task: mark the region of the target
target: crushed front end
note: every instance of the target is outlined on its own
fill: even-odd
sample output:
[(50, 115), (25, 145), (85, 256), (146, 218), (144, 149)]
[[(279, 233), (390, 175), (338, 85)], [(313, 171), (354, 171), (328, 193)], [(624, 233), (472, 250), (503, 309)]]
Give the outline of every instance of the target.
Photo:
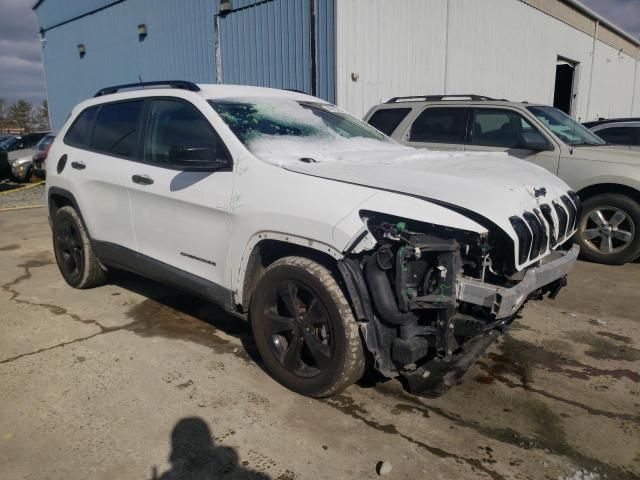
[[(551, 234), (551, 223), (539, 222), (548, 233), (544, 239), (546, 245), (537, 248), (541, 258), (524, 269), (516, 270), (512, 245), (504, 233), (493, 229), (486, 234), (450, 229), (364, 211), (363, 218), (367, 226), (367, 238), (340, 262), (339, 266), (353, 302), (366, 344), (377, 370), (387, 377), (401, 376), (412, 393), (434, 396), (444, 393), (450, 386), (455, 385), (474, 362), (513, 321), (521, 308), (528, 299), (540, 299), (547, 295), (553, 298), (566, 283), (566, 275), (577, 259), (578, 248), (569, 241), (572, 231), (567, 221), (561, 236)], [(531, 244), (527, 255), (533, 254)]]

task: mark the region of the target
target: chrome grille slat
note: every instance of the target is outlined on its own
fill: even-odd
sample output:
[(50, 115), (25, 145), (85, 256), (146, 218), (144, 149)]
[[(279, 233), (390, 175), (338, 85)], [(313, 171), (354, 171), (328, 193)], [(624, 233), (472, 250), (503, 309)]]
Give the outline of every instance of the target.
[(557, 241), (559, 242), (566, 237), (566, 233), (568, 221), (568, 215), (564, 208), (559, 204), (555, 201), (552, 202), (555, 211), (558, 218), (559, 223), (558, 228), (558, 234)]
[(531, 230), (532, 234), (532, 244), (529, 259), (533, 259), (539, 257), (542, 246), (543, 234), (544, 233), (542, 226), (537, 218), (533, 213), (529, 212), (525, 212), (523, 216), (528, 225)]
[(547, 204), (544, 204), (540, 206), (542, 213), (549, 226), (549, 243), (550, 247), (555, 246), (557, 242), (556, 233), (555, 223), (552, 215), (552, 211), (551, 206)]
[(579, 198), (575, 192), (569, 191), (565, 194), (561, 195), (550, 202), (543, 204), (531, 211), (525, 211), (519, 216), (513, 216), (509, 218), (518, 238), (519, 247), (517, 255), (520, 264), (533, 260), (567, 240), (577, 227), (580, 217), (581, 207)]
[(568, 212), (567, 232), (567, 236), (576, 228), (577, 216), (577, 209), (567, 195), (563, 195), (560, 197)]

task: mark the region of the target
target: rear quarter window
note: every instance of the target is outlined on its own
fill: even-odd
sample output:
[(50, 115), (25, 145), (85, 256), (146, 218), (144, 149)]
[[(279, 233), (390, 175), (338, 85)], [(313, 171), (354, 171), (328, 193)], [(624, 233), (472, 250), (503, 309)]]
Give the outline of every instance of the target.
[(386, 108), (378, 110), (369, 118), (368, 123), (380, 131), (390, 136), (411, 110), (411, 108)]
[(429, 107), (422, 112), (415, 120), (411, 128), (409, 140), (413, 142), (427, 142), (440, 143), (463, 144), (465, 140), (466, 120), (467, 109), (458, 107)]
[(101, 153), (110, 154), (123, 157), (133, 157), (135, 153), (137, 142), (137, 135), (140, 117), (144, 101), (140, 100), (132, 101), (120, 102), (102, 105), (98, 113), (93, 131), (91, 142), (91, 149)]
[(80, 113), (64, 137), (64, 142), (69, 145), (81, 148), (89, 148), (91, 137), (91, 132), (99, 106), (94, 106), (86, 109)]

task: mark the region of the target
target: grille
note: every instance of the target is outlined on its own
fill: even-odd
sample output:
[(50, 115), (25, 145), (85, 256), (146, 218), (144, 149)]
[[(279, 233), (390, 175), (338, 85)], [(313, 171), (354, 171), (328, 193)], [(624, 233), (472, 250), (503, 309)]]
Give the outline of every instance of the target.
[[(520, 264), (535, 259), (548, 250), (558, 245), (572, 235), (578, 224), (581, 210), (580, 200), (575, 192), (570, 191), (549, 203), (541, 204), (539, 210), (535, 209), (531, 212), (527, 211), (520, 216), (512, 216), (509, 220), (515, 231), (519, 241), (519, 247), (518, 256)], [(556, 219), (554, 219), (554, 211)]]

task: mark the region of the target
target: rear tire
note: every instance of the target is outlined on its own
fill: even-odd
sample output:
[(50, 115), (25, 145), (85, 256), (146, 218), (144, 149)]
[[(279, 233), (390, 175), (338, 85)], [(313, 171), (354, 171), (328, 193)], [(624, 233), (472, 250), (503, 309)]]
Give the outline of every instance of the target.
[(78, 214), (72, 206), (66, 206), (57, 210), (53, 222), (53, 240), (55, 257), (60, 271), (66, 282), (74, 288), (83, 289), (91, 288), (106, 283), (107, 273), (100, 263), (92, 249), (88, 235)]
[(319, 398), (333, 395), (359, 380), (363, 373), (365, 362), (358, 326), (344, 294), (327, 268), (306, 258), (293, 256), (280, 259), (269, 266), (259, 281), (252, 295), (250, 307), (250, 320), (257, 348), (268, 371), (280, 383), (291, 390), (306, 396)]
[(574, 240), (580, 244), (581, 250), (581, 258), (598, 263), (614, 265), (620, 265), (631, 261), (640, 256), (640, 205), (634, 200), (622, 194), (607, 193), (592, 196), (583, 201), (582, 216)]

